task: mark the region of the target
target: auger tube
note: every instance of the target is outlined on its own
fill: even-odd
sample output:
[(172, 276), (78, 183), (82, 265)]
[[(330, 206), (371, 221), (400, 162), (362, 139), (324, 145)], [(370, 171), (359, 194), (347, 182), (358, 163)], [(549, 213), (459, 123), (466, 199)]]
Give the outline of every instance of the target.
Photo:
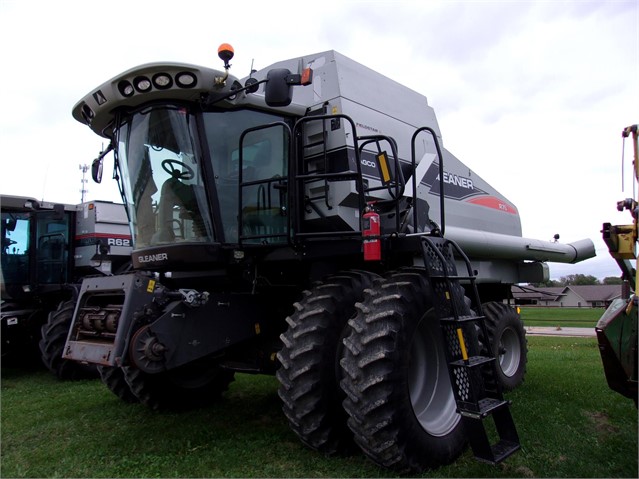
[(595, 250), (593, 242), (588, 239), (580, 240), (572, 243), (566, 244), (501, 234), (468, 229), (452, 226), (448, 226), (446, 230), (446, 237), (458, 243), (468, 255), (475, 258), (510, 259), (564, 263), (576, 263), (595, 256)]

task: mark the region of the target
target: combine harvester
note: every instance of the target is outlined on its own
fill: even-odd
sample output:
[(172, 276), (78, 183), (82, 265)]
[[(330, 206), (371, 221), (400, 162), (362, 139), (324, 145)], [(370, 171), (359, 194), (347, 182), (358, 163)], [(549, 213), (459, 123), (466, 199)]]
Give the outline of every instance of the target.
[[(225, 70), (175, 63), (150, 63), (129, 70), (90, 91), (73, 109), (73, 116), (112, 143), (93, 164), (93, 178), (100, 181), (104, 156), (111, 150), (134, 236), (133, 274), (84, 280), (65, 351), (65, 358), (99, 365), (103, 381), (119, 397), (158, 409), (206, 405), (226, 390), (236, 372), (277, 374), (284, 412), (294, 433), (309, 447), (330, 455), (356, 443), (376, 464), (402, 472), (414, 472), (453, 461), (469, 442), (477, 458), (495, 464), (519, 449), (519, 438), (502, 390), (515, 388), (524, 378), (527, 348), (524, 329), (516, 310), (508, 305), (512, 283), (543, 281), (549, 277), (546, 262), (574, 263), (595, 256), (590, 239), (567, 245), (523, 238), (517, 208), (444, 147), (435, 115), (425, 97), (333, 51), (286, 60), (256, 72), (242, 81), (228, 74), (233, 50), (225, 43), (218, 51)], [(493, 419), (498, 438), (488, 439), (485, 420)]]
[(130, 265), (131, 239), (124, 205), (103, 201), (92, 201), (74, 205), (57, 204), (20, 196), (0, 195), (2, 248), (1, 253), (1, 288), (2, 310), (0, 314), (2, 337), (2, 359), (15, 358), (25, 361), (41, 356), (44, 365), (60, 379), (71, 379), (96, 375), (95, 367), (86, 367), (74, 361), (63, 360), (62, 353), (68, 334), (79, 288), (83, 277), (112, 275)]

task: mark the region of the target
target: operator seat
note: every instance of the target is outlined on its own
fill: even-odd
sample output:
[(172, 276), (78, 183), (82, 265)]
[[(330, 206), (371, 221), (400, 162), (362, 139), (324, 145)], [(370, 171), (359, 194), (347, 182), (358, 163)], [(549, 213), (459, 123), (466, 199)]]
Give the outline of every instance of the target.
[(187, 216), (199, 216), (199, 210), (198, 208), (193, 185), (188, 185), (183, 183), (178, 179), (180, 172), (175, 170), (172, 177), (166, 180), (161, 187), (161, 195), (158, 210), (159, 222), (159, 231), (154, 235), (153, 242), (170, 242), (174, 241), (176, 237), (174, 229), (174, 222), (179, 222), (179, 218), (174, 218), (174, 207), (180, 208), (180, 218)]

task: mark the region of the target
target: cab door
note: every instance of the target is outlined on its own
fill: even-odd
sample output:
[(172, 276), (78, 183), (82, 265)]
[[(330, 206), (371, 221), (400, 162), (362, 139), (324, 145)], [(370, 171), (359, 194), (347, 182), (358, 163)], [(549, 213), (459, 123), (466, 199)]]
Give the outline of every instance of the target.
[(283, 121), (245, 130), (240, 137), (240, 148), (233, 153), (232, 162), (237, 162), (239, 177), (239, 219), (240, 228), (239, 243), (282, 244), (288, 243), (290, 226), (288, 200), (289, 196), (288, 192), (289, 184), (288, 172), (290, 141), (290, 128)]
[(69, 263), (70, 257), (70, 238), (71, 220), (68, 212), (59, 209), (49, 212), (38, 212), (37, 216), (36, 237), (36, 284), (50, 285), (67, 283), (70, 279)]

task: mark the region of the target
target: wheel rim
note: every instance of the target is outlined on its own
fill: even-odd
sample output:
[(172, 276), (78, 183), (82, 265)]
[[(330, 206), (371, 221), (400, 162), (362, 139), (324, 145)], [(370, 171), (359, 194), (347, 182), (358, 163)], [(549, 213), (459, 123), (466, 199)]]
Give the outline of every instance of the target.
[(443, 347), (437, 340), (440, 336), (437, 322), (427, 317), (422, 319), (416, 331), (411, 347), (411, 353), (408, 371), (408, 385), (411, 402), (415, 416), (424, 430), (434, 436), (443, 436), (451, 432), (459, 422), (460, 417), (457, 413), (456, 403), (451, 385)]
[(519, 344), (519, 339), (517, 333), (514, 329), (509, 327), (504, 329), (499, 342), (499, 362), (501, 370), (505, 376), (512, 377), (518, 369), (520, 361), (521, 355)]

